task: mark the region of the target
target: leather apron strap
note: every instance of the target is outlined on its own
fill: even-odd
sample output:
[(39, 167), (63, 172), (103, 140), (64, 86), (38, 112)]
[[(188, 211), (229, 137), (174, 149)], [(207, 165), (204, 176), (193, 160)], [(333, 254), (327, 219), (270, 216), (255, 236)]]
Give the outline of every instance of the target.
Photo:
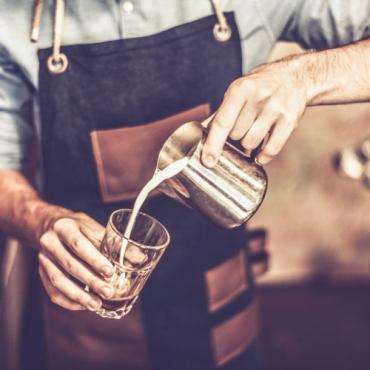
[[(54, 15), (53, 42), (52, 40), (53, 50), (52, 54), (48, 59), (48, 67), (51, 73), (58, 74), (63, 73), (68, 67), (68, 59), (65, 54), (61, 53), (62, 36), (65, 7), (65, 0), (54, 0), (54, 4), (55, 8)], [(229, 40), (232, 32), (227, 20), (220, 5), (218, 0), (210, 0), (213, 9), (217, 18), (218, 22), (215, 24), (213, 32), (216, 39), (221, 42), (225, 42)], [(32, 42), (37, 42), (39, 37), (41, 21), (41, 17), (45, 0), (36, 0), (34, 10), (31, 29), (31, 34), (30, 38)]]

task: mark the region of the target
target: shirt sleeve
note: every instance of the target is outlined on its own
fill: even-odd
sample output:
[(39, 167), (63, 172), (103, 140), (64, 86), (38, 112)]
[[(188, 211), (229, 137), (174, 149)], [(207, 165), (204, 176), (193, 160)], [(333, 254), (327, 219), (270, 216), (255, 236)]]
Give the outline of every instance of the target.
[(340, 46), (369, 37), (370, 35), (370, 0), (261, 0), (267, 23), (271, 31), (277, 40), (298, 42), (303, 48), (310, 49), (322, 49)]
[(20, 70), (7, 54), (0, 46), (0, 169), (10, 169), (23, 170), (28, 154), (29, 147), (32, 140), (32, 127), (31, 123), (32, 111), (32, 88), (28, 83)]

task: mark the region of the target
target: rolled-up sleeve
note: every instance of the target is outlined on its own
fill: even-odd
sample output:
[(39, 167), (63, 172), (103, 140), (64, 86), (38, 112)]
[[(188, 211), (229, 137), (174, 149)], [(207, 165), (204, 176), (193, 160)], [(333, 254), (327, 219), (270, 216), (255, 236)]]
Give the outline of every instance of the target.
[(370, 0), (272, 0), (262, 0), (262, 6), (266, 16), (266, 20), (271, 31), (277, 40), (293, 41), (297, 42), (303, 47), (307, 49), (322, 49), (344, 45), (365, 38), (370, 37)]
[(31, 124), (32, 110), (32, 89), (21, 72), (5, 51), (0, 48), (0, 169), (14, 169), (19, 170), (23, 169), (27, 158), (30, 143), (32, 140), (32, 128)]

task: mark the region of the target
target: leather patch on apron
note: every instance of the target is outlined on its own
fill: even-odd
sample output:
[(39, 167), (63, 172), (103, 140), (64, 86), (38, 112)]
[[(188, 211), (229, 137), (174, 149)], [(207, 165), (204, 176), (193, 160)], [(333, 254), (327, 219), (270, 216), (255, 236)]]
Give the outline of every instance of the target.
[(221, 308), (226, 305), (242, 293), (248, 289), (248, 282), (246, 262), (246, 255), (244, 250), (241, 250), (238, 254), (227, 260), (221, 264), (209, 270), (205, 273), (205, 277), (208, 300), (208, 308), (211, 313)]
[(130, 314), (120, 320), (104, 319), (89, 311), (72, 312), (53, 304), (47, 296), (43, 293), (43, 310), (48, 358), (48, 370), (78, 369), (101, 370), (107, 369), (114, 370), (128, 369), (133, 370), (151, 370), (142, 318), (140, 299), (134, 306)]
[(211, 333), (214, 357), (215, 364), (220, 367), (234, 359), (249, 347), (253, 342), (257, 336), (258, 332), (258, 323), (257, 306), (254, 301), (252, 304), (228, 320), (214, 328)]
[(137, 196), (139, 192), (152, 176), (156, 167), (157, 160), (159, 152), (167, 138), (179, 127), (184, 123), (191, 121), (202, 121), (210, 115), (211, 113), (209, 104), (203, 104), (196, 107), (165, 118), (160, 120), (145, 124), (106, 130), (98, 130), (91, 132), (92, 149), (95, 160), (103, 203), (109, 203), (113, 202), (133, 199)]
[(268, 271), (269, 263), (269, 254), (266, 247), (267, 241), (267, 231), (262, 228), (257, 228), (248, 231), (248, 240), (247, 249), (248, 261), (251, 267), (251, 271), (254, 277), (259, 277)]

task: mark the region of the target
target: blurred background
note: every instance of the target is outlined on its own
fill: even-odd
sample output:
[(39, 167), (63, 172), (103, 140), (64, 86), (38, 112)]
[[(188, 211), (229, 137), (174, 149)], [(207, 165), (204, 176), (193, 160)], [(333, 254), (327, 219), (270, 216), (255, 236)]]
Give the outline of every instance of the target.
[[(370, 136), (370, 104), (350, 105), (313, 108), (308, 109), (299, 126), (282, 152), (267, 168), (269, 179), (269, 189), (262, 207), (250, 222), (250, 227), (266, 227), (269, 234), (267, 246), (270, 252), (269, 270), (259, 281), (262, 333), (261, 347), (265, 355), (267, 370), (312, 369), (361, 370), (370, 368), (370, 216), (370, 188), (366, 188), (360, 181), (342, 178), (334, 171), (333, 156), (346, 147), (354, 147)], [(293, 53), (301, 52), (295, 44), (280, 43), (271, 56), (272, 60)]]

